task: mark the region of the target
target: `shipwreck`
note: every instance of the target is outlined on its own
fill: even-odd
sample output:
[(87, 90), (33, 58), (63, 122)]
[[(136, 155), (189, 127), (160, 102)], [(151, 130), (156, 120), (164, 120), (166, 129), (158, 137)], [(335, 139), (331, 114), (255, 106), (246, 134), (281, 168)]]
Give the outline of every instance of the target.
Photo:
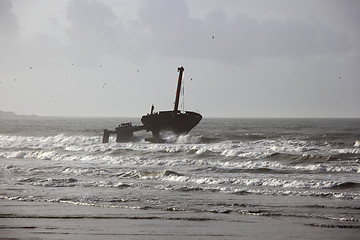
[(146, 130), (147, 132), (152, 131), (152, 138), (145, 139), (148, 141), (155, 142), (164, 142), (160, 135), (161, 131), (171, 131), (177, 135), (186, 134), (198, 124), (202, 120), (202, 115), (198, 113), (190, 111), (179, 111), (179, 102), (181, 91), (182, 81), (184, 68), (179, 66), (178, 71), (179, 72), (177, 86), (174, 106), (174, 110), (154, 112), (154, 107), (152, 104), (150, 113), (142, 116), (141, 121), (143, 125), (133, 126), (131, 122), (121, 124), (113, 130), (104, 129), (103, 138), (102, 143), (108, 143), (110, 134), (116, 134), (116, 142), (124, 142), (131, 141), (133, 137), (133, 133), (137, 131)]

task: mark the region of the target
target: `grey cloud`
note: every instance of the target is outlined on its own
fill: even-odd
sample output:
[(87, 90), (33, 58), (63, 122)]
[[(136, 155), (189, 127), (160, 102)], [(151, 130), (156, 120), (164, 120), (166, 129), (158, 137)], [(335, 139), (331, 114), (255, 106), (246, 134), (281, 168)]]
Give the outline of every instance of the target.
[(180, 23), (188, 18), (189, 10), (187, 6), (184, 1), (176, 1), (156, 0), (151, 1), (144, 1), (142, 6), (140, 10), (141, 19), (153, 26), (154, 28), (162, 26), (166, 28), (174, 28), (173, 24), (178, 21)]
[[(249, 58), (260, 57), (289, 57), (294, 58), (310, 56), (320, 54), (343, 54), (348, 52), (351, 48), (346, 35), (333, 31), (321, 23), (311, 25), (307, 23), (289, 19), (284, 21), (273, 19), (262, 21), (240, 14), (230, 20), (222, 9), (216, 9), (210, 13), (203, 19), (197, 19), (189, 17), (189, 10), (183, 1), (175, 1), (157, 0), (155, 1), (145, 1), (144, 5), (140, 13), (140, 17), (144, 25), (149, 29), (151, 38), (150, 40), (154, 48), (168, 55), (184, 56), (189, 57), (198, 57), (226, 61), (232, 61), (245, 60)], [(214, 35), (214, 39), (210, 36)]]
[(204, 44), (204, 40), (210, 40), (210, 33), (206, 31), (201, 20), (189, 17), (189, 10), (184, 1), (169, 1), (157, 0), (155, 1), (145, 1), (139, 13), (140, 19), (145, 27), (149, 32), (149, 36), (148, 40), (149, 50), (153, 52), (159, 52), (166, 55), (175, 56), (192, 56), (196, 57), (202, 54), (206, 50), (206, 46)]
[(276, 19), (258, 20), (240, 13), (230, 19), (222, 8), (215, 9), (202, 19), (191, 17), (189, 9), (183, 0), (176, 1), (160, 0), (144, 1), (139, 10), (139, 19), (129, 23), (125, 29), (120, 18), (116, 16), (110, 7), (96, 0), (79, 0), (70, 2), (67, 11), (67, 16), (72, 28), (68, 29), (69, 46), (71, 54), (88, 61), (103, 55), (113, 55), (128, 59), (137, 61), (146, 59), (153, 54), (174, 57), (188, 57), (194, 59), (208, 59), (223, 62), (230, 62), (247, 61), (254, 58), (290, 58), (294, 59), (326, 54), (339, 55), (348, 53), (352, 48), (345, 34), (334, 31), (323, 23), (319, 22), (311, 24), (292, 19), (282, 20)]
[(115, 52), (120, 48), (118, 36), (118, 33), (122, 31), (122, 27), (119, 23), (117, 18), (110, 7), (101, 2), (93, 0), (77, 0), (72, 2), (68, 5), (67, 12), (67, 17), (72, 27), (68, 31), (68, 35), (71, 53), (80, 58), (88, 60), (106, 54), (111, 54)]
[(330, 29), (324, 24), (320, 22), (316, 22), (318, 23), (313, 25), (316, 27), (317, 33), (316, 38), (317, 36), (318, 44), (319, 44), (318, 49), (320, 53), (327, 54), (332, 54), (341, 55), (348, 52), (354, 48), (350, 45), (350, 43), (348, 37), (348, 36), (343, 33), (333, 31)]
[(19, 27), (16, 15), (12, 12), (12, 5), (11, 1), (5, 0), (0, 0), (0, 34), (4, 36), (13, 36), (18, 34), (19, 28)]

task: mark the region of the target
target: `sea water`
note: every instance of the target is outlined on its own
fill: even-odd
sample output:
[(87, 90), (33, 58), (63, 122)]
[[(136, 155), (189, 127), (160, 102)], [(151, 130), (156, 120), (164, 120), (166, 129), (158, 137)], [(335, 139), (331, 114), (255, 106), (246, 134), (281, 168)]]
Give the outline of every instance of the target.
[(62, 202), (73, 206), (84, 205), (100, 208), (125, 208), (171, 212), (174, 216), (187, 214), (195, 218), (197, 213), (210, 213), (215, 215), (232, 214), (232, 218), (240, 218), (249, 215), (265, 218), (269, 217), (298, 219), (300, 224), (306, 224), (315, 228), (325, 228), (360, 229), (360, 119), (204, 119), (188, 135), (180, 136), (164, 133), (165, 143), (150, 143), (145, 140), (152, 133), (136, 132), (132, 142), (116, 143), (115, 136), (110, 137), (109, 143), (102, 144), (103, 128), (113, 129), (121, 123), (131, 121), (135, 124), (140, 124), (139, 119), (98, 118), (21, 117), (0, 119), (0, 199), (38, 202)]

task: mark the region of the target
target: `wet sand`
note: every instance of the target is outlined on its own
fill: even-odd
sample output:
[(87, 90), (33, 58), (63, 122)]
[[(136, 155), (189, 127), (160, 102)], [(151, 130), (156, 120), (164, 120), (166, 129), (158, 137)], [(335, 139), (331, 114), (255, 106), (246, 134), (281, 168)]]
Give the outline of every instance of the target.
[(161, 211), (82, 206), (66, 203), (50, 202), (32, 202), (0, 200), (0, 239), (112, 239), (221, 239), (341, 239), (357, 239), (360, 234), (360, 229), (351, 229), (333, 228), (329, 226), (314, 226), (302, 219), (270, 217), (246, 215), (237, 213), (224, 214), (214, 213), (204, 213)]

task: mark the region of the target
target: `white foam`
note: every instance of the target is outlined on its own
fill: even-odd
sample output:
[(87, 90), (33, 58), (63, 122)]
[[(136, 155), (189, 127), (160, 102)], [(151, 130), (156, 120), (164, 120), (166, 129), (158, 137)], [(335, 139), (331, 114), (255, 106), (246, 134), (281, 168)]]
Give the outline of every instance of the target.
[[(0, 152), (0, 157), (5, 158), (35, 158), (43, 160), (68, 161), (81, 161), (91, 163), (121, 164), (127, 166), (138, 166), (142, 165), (155, 166), (164, 165), (168, 166), (191, 165), (196, 165), (200, 166), (204, 165), (246, 169), (263, 168), (291, 170), (299, 170), (323, 172), (360, 172), (360, 165), (335, 165), (327, 163), (303, 163), (295, 164), (283, 163), (273, 160), (268, 161), (264, 160), (269, 157), (277, 154), (292, 154), (295, 156), (310, 156), (329, 157), (333, 154), (360, 154), (360, 148), (334, 148), (328, 145), (318, 147), (314, 147), (312, 142), (289, 140), (264, 140), (234, 143), (229, 141), (207, 144), (198, 143), (201, 137), (197, 136), (184, 135), (177, 138), (176, 142), (171, 143), (157, 144), (145, 142), (132, 142), (120, 143), (112, 142), (108, 144), (102, 144), (100, 136), (66, 136), (61, 134), (47, 137), (19, 136), (8, 136), (0, 135), (0, 149), (5, 149)], [(219, 156), (216, 161), (214, 158), (200, 157), (204, 153), (208, 153), (214, 156)], [(200, 155), (199, 158), (188, 157), (194, 155)], [(156, 153), (170, 153), (160, 155)]]
[(20, 136), (4, 136), (0, 135), (0, 148), (19, 148), (40, 149), (38, 148), (44, 149), (65, 148), (73, 146), (83, 147), (86, 151), (85, 147), (90, 147), (86, 150), (91, 150), (91, 147), (95, 145), (101, 143), (101, 139), (99, 137), (79, 136), (64, 136), (63, 134), (59, 134), (59, 135), (47, 137), (38, 137), (26, 136), (28, 137)]
[(317, 164), (300, 164), (289, 167), (289, 168), (306, 171), (326, 172), (347, 172), (351, 173), (352, 172), (359, 172), (360, 170), (360, 166), (356, 166), (352, 165), (348, 166), (344, 165), (345, 166), (337, 165), (333, 165), (325, 163), (321, 163)]
[(181, 135), (177, 138), (176, 143), (187, 144), (192, 144), (199, 143), (201, 140), (201, 136), (197, 136), (185, 135)]
[(325, 190), (339, 185), (343, 182), (338, 181), (312, 180), (281, 179), (279, 178), (224, 178), (202, 177), (197, 178), (188, 176), (170, 176), (166, 177), (158, 177), (167, 182), (175, 182), (178, 184), (160, 185), (156, 188), (164, 189), (168, 189), (172, 190), (176, 189), (180, 190), (185, 189), (189, 190), (193, 189), (207, 191), (220, 191), (228, 193), (243, 194), (279, 195), (302, 196), (320, 196), (344, 199), (359, 199), (360, 195), (356, 192), (352, 193), (342, 193), (330, 191), (323, 191)]
[[(293, 188), (310, 188), (319, 189), (328, 188), (334, 185), (340, 184), (338, 182), (324, 181), (312, 181), (296, 180), (292, 180), (276, 178), (258, 178), (252, 177), (253, 178), (240, 177), (232, 178), (224, 177), (226, 178), (217, 177), (219, 178), (213, 177), (203, 177), (181, 176), (172, 175), (170, 176), (163, 176), (155, 175), (150, 178), (161, 178), (162, 180), (178, 182), (183, 182), (194, 183), (200, 185), (206, 184), (207, 185), (222, 185), (224, 184), (252, 186), (259, 186)], [(148, 178), (149, 176), (144, 177)]]
[[(200, 144), (201, 136), (192, 136), (188, 135), (180, 136), (172, 140), (165, 144), (155, 144), (144, 142), (134, 142), (114, 144), (101, 144), (101, 137), (79, 136), (66, 136), (60, 133), (59, 135), (47, 137), (32, 137), (0, 136), (0, 148), (13, 148), (46, 149), (48, 150), (57, 148), (61, 148), (68, 151), (81, 152), (79, 151), (92, 152), (108, 150), (125, 149), (139, 151), (154, 151), (152, 152), (163, 151), (173, 153), (181, 151), (186, 152), (194, 151), (200, 154), (207, 151), (231, 157), (235, 156), (239, 156), (259, 158), (268, 156), (277, 152), (303, 152), (308, 150), (302, 142), (285, 141), (265, 140), (235, 144), (229, 141), (210, 144)], [(172, 134), (169, 138), (173, 137)]]

